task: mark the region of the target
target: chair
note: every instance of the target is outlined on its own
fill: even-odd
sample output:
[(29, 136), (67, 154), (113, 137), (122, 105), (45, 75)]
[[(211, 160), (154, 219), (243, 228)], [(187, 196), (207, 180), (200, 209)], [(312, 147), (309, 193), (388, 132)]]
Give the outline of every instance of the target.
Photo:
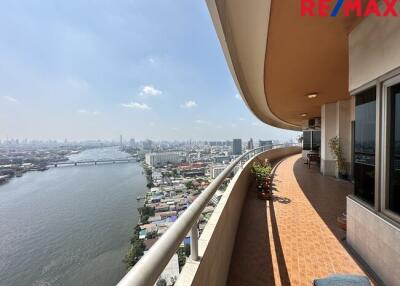
[(371, 286), (370, 282), (368, 278), (369, 277), (358, 275), (332, 275), (326, 278), (318, 279), (314, 280), (313, 285), (316, 286)]

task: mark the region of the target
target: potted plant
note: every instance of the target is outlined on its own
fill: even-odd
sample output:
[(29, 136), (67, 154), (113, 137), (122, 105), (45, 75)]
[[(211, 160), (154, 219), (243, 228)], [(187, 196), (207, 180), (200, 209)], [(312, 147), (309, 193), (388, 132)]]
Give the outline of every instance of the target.
[(347, 179), (347, 175), (346, 164), (339, 138), (337, 135), (329, 140), (329, 146), (331, 150), (333, 156), (336, 157), (336, 164), (338, 171), (338, 177), (341, 179)]
[(269, 162), (262, 163), (260, 162), (255, 162), (252, 166), (251, 171), (256, 181), (256, 184), (258, 192), (258, 198), (265, 200), (266, 199), (270, 199), (271, 197), (271, 192), (272, 180), (270, 176), (271, 174), (272, 168)]

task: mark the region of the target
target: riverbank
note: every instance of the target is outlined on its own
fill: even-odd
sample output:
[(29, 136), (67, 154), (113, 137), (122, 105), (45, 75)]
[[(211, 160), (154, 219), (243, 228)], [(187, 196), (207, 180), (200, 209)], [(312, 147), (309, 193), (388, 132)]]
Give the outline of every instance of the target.
[[(15, 286), (27, 285), (84, 286), (90, 285), (103, 286), (115, 285), (126, 272), (122, 259), (130, 247), (130, 235), (133, 225), (140, 219), (137, 210), (143, 201), (137, 203), (136, 197), (146, 192), (146, 181), (139, 163), (114, 165), (101, 165), (94, 167), (53, 168), (43, 173), (31, 172), (0, 187), (0, 214), (2, 218), (0, 226), (0, 240), (2, 244), (0, 251), (0, 276), (2, 285)], [(94, 152), (102, 157), (106, 154), (115, 153), (116, 158), (127, 155), (118, 151), (101, 150), (91, 151), (87, 150), (78, 155), (92, 157)]]
[[(133, 230), (130, 243), (130, 247), (124, 259), (127, 270), (133, 267), (140, 259), (157, 241), (180, 216), (209, 184), (211, 180), (209, 176), (203, 175), (191, 177), (185, 177), (180, 174), (181, 165), (170, 165), (160, 168), (153, 168), (143, 164), (143, 172), (146, 176), (147, 180), (147, 190), (143, 207), (138, 209), (140, 220)], [(172, 285), (179, 275), (180, 271), (190, 254), (190, 237), (186, 237), (169, 263), (168, 272), (161, 274), (160, 279), (166, 281), (167, 285)], [(218, 200), (217, 196), (210, 205), (206, 207), (199, 219), (198, 226), (199, 235), (204, 228)]]

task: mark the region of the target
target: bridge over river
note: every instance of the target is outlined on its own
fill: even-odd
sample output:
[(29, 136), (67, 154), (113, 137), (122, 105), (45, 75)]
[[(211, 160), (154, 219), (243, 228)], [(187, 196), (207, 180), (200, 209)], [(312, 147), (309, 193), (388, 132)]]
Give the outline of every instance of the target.
[(128, 158), (116, 159), (102, 159), (92, 160), (72, 161), (68, 161), (60, 162), (50, 163), (46, 166), (51, 167), (74, 166), (89, 165), (113, 164), (136, 162), (137, 162), (137, 157), (126, 157)]

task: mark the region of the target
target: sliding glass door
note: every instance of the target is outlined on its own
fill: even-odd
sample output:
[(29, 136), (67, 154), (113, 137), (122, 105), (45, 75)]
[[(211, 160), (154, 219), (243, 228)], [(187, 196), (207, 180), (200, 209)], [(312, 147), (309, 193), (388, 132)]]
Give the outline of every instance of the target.
[(376, 87), (372, 87), (357, 94), (355, 99), (355, 115), (354, 138), (354, 189), (355, 195), (373, 206), (375, 198), (375, 167), (376, 119)]
[(388, 189), (387, 208), (391, 211), (400, 214), (400, 84), (396, 84), (388, 88), (388, 109), (390, 129), (389, 130), (389, 154), (388, 158), (389, 168), (389, 176)]

